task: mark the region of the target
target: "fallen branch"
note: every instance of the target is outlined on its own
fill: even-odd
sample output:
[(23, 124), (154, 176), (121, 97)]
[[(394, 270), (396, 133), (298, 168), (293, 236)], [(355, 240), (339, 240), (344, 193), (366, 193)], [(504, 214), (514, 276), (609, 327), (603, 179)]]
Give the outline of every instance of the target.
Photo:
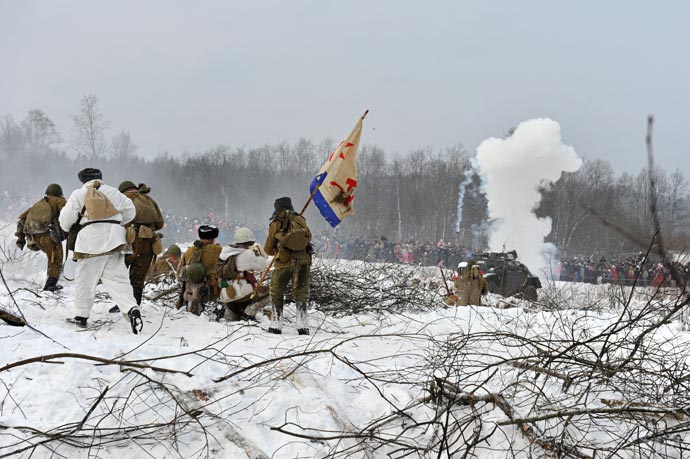
[(194, 375), (189, 372), (171, 369), (152, 366), (144, 364), (131, 362), (123, 360), (114, 360), (82, 354), (70, 353), (56, 353), (27, 359), (11, 363), (0, 368), (0, 372), (2, 372), (21, 366), (39, 362), (52, 363), (63, 363), (61, 362), (50, 362), (51, 360), (65, 358), (70, 358), (86, 360), (98, 362), (102, 364), (113, 365), (119, 365), (125, 367), (148, 369), (159, 372), (177, 374), (183, 374), (189, 377)]

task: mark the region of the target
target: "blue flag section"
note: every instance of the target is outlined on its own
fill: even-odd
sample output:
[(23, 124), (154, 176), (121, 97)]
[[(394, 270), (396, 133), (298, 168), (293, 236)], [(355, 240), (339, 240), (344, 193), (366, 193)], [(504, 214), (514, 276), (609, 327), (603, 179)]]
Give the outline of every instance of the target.
[[(314, 194), (313, 201), (318, 208), (321, 214), (332, 227), (336, 227), (341, 221), (333, 207), (328, 202), (321, 192), (320, 190)], [(322, 185), (327, 175), (327, 171), (316, 176), (312, 181), (310, 185), (310, 193), (313, 193), (316, 187)]]

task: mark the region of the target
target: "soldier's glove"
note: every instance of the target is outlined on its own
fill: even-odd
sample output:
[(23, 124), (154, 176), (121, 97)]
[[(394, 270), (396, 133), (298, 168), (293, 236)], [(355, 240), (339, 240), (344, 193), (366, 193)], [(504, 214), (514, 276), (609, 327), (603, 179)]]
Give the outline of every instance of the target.
[(26, 239), (23, 237), (19, 237), (16, 242), (17, 247), (21, 250), (23, 250), (26, 245)]

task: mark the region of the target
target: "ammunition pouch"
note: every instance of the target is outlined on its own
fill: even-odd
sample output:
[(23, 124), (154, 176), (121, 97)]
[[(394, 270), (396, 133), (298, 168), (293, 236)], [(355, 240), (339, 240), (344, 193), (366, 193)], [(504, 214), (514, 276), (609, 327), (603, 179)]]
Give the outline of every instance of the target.
[(138, 225), (137, 237), (141, 239), (151, 239), (155, 237), (155, 233), (153, 229), (151, 227), (144, 225)]
[(137, 231), (134, 225), (131, 225), (126, 228), (126, 239), (127, 243), (132, 244), (136, 240), (137, 232)]

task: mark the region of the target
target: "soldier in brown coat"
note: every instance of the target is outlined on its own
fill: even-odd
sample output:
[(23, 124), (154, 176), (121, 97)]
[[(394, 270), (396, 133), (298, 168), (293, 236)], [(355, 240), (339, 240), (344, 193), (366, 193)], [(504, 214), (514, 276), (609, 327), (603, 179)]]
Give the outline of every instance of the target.
[[(187, 303), (187, 310), (199, 316), (203, 310), (203, 304), (207, 301), (216, 299), (219, 295), (219, 289), (216, 271), (219, 257), (222, 250), (221, 246), (215, 243), (215, 239), (218, 237), (219, 231), (217, 227), (208, 225), (201, 225), (198, 230), (199, 239), (190, 247), (186, 251), (179, 263), (178, 271), (183, 280), (183, 287), (177, 305), (178, 309)], [(203, 275), (198, 279), (193, 277), (189, 271), (198, 267), (193, 265), (203, 265)]]
[(284, 295), (288, 284), (292, 281), (293, 295), (296, 301), (297, 313), (296, 327), (300, 335), (309, 335), (309, 329), (307, 323), (307, 304), (309, 296), (309, 290), (311, 258), (311, 233), (304, 218), (295, 212), (289, 197), (275, 199), (273, 212), (264, 249), (267, 254), (275, 257), (275, 269), (270, 280), (270, 292), (272, 307), (272, 319), (268, 332), (278, 334), (282, 333)]
[[(146, 278), (155, 256), (161, 253), (159, 249), (156, 254), (155, 247), (160, 247), (159, 236), (156, 232), (162, 229), (164, 225), (162, 214), (157, 203), (148, 194), (151, 189), (144, 184), (136, 185), (131, 181), (123, 181), (117, 189), (132, 201), (136, 210), (136, 216), (126, 227), (129, 235), (133, 236), (132, 245), (133, 253), (125, 257), (125, 263), (129, 270), (129, 278), (137, 305), (141, 305)], [(116, 306), (110, 309), (111, 313), (119, 312), (119, 308)]]
[(484, 276), (480, 273), (479, 268), (473, 261), (470, 261), (465, 269), (459, 275), (455, 283), (456, 288), (459, 292), (459, 300), (458, 305), (462, 306), (473, 305), (481, 305), (481, 296), (488, 294), (488, 284)]
[(47, 279), (43, 290), (54, 291), (64, 288), (57, 283), (61, 272), (63, 255), (62, 242), (64, 236), (57, 222), (60, 212), (66, 203), (61, 186), (57, 184), (50, 184), (47, 188), (44, 197), (20, 215), (18, 219), (16, 232), (17, 240), (16, 244), (21, 250), (28, 242), (28, 247), (34, 251), (41, 251), (45, 253), (48, 259)]

